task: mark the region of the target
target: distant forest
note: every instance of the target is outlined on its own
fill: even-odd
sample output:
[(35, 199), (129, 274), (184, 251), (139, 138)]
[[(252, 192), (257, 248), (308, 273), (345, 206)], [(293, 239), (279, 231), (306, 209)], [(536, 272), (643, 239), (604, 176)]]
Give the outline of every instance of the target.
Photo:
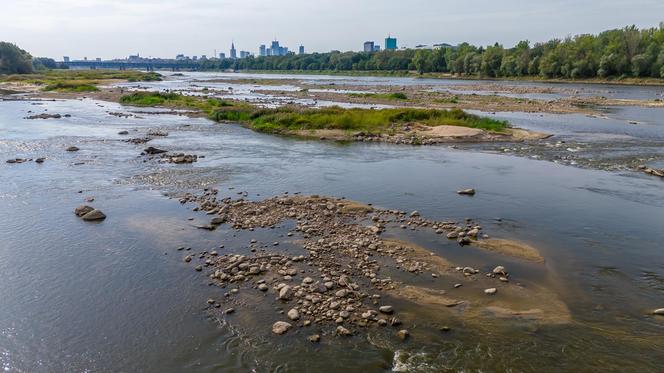
[(467, 76), (492, 77), (519, 77), (566, 78), (578, 79), (599, 77), (604, 78), (645, 77), (664, 78), (664, 22), (655, 28), (639, 29), (634, 26), (603, 32), (597, 35), (585, 34), (531, 45), (529, 41), (522, 41), (512, 48), (506, 48), (499, 44), (487, 47), (479, 47), (464, 43), (457, 46), (430, 50), (426, 49), (371, 52), (337, 52), (265, 57), (251, 57), (239, 60), (210, 60), (200, 63), (203, 69), (273, 70), (396, 71), (417, 71), (421, 73), (449, 73)]

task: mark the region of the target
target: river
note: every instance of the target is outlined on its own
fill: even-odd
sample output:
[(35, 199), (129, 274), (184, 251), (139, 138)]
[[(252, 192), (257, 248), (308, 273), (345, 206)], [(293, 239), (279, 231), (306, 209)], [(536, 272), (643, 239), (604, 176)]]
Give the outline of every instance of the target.
[[(542, 151), (518, 151), (522, 145), (414, 146), (357, 143), (344, 144), (287, 138), (257, 133), (236, 125), (222, 125), (200, 118), (158, 113), (83, 98), (79, 100), (0, 100), (0, 159), (46, 157), (45, 163), (0, 164), (0, 367), (9, 372), (168, 371), (308, 371), (312, 372), (449, 371), (660, 371), (664, 355), (664, 318), (651, 315), (652, 309), (664, 307), (664, 181), (619, 166), (612, 172), (591, 163), (582, 168), (552, 161), (569, 147), (592, 143), (593, 158), (607, 157), (616, 150), (604, 144), (617, 144), (633, 158), (660, 151), (664, 132), (664, 109), (615, 108), (604, 118), (516, 113), (495, 113), (522, 127), (551, 131), (551, 145), (564, 138), (566, 148), (552, 155)], [(547, 262), (541, 267), (440, 240), (440, 236), (404, 233), (408, 238), (449, 259), (488, 270), (499, 261), (518, 277), (546, 282), (569, 307), (573, 321), (562, 325), (517, 325), (490, 320), (480, 326), (443, 314), (410, 327), (413, 337), (406, 344), (378, 330), (347, 340), (331, 338), (316, 346), (306, 340), (306, 334), (271, 335), (270, 326), (276, 317), (272, 303), (265, 309), (241, 309), (224, 320), (210, 314), (205, 300), (221, 293), (183, 261), (177, 247), (210, 248), (222, 245), (241, 251), (250, 238), (271, 243), (273, 231), (239, 232), (225, 226), (209, 233), (193, 226), (209, 217), (185, 207), (170, 197), (182, 191), (197, 192), (206, 187), (219, 187), (221, 195), (235, 196), (245, 190), (249, 199), (257, 200), (286, 192), (344, 197), (391, 209), (416, 210), (432, 220), (475, 218), (491, 236), (518, 239), (538, 248)], [(133, 138), (157, 128), (170, 134), (150, 141), (151, 146), (206, 156), (190, 166), (158, 163), (139, 156), (143, 146), (127, 143), (118, 132), (126, 129)], [(109, 217), (101, 223), (84, 223), (71, 212), (89, 196)], [(607, 89), (618, 98), (656, 94), (651, 88), (581, 86), (588, 90)], [(185, 73), (185, 77), (147, 84), (157, 89), (200, 83), (202, 73)], [(362, 82), (371, 79), (389, 84), (410, 84), (409, 78), (299, 77), (303, 79), (349, 79)], [(25, 116), (44, 111), (72, 115), (58, 119), (30, 120)], [(456, 190), (472, 186), (479, 192), (472, 198), (456, 195)], [(435, 332), (430, 323), (450, 325), (451, 333)], [(203, 74), (218, 79), (239, 74)], [(72, 144), (82, 149), (76, 153), (63, 151)], [(625, 119), (640, 118), (640, 125), (629, 125)], [(134, 113), (128, 117), (113, 116), (108, 112)]]

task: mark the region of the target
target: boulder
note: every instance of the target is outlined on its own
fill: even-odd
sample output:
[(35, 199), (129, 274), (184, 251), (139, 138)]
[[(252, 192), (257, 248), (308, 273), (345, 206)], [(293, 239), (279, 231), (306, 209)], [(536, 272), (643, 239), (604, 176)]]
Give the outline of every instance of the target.
[(463, 195), (471, 195), (469, 196), (475, 195), (476, 192), (475, 189), (469, 188), (467, 189), (462, 189), (457, 191), (458, 194)]
[(79, 217), (81, 217), (86, 214), (94, 210), (94, 208), (90, 206), (84, 205), (80, 205), (82, 206), (79, 206), (74, 210), (75, 214)]
[(485, 294), (489, 295), (493, 295), (497, 293), (497, 289), (495, 288), (489, 288), (484, 290)]
[(159, 149), (151, 146), (145, 149), (144, 150), (145, 154), (152, 155), (165, 153), (168, 151), (161, 149)]
[(83, 220), (88, 221), (96, 221), (103, 220), (107, 217), (106, 216), (102, 211), (95, 209), (92, 210), (81, 217)]

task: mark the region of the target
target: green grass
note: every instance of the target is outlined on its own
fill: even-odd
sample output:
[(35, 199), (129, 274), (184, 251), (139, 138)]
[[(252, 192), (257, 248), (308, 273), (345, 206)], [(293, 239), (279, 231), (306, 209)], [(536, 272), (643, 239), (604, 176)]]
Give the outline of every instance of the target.
[(89, 92), (98, 91), (98, 88), (94, 85), (82, 82), (58, 82), (46, 85), (43, 89), (45, 91), (71, 92)]
[(95, 86), (109, 80), (124, 80), (132, 82), (145, 81), (158, 81), (162, 79), (160, 74), (153, 72), (145, 72), (129, 70), (47, 70), (42, 72), (32, 74), (8, 75), (0, 75), (0, 82), (17, 82), (42, 86), (44, 91), (75, 92), (87, 92), (99, 90)]
[(120, 97), (120, 103), (137, 106), (155, 106), (199, 110), (207, 114), (211, 119), (221, 122), (239, 122), (261, 132), (286, 134), (294, 131), (328, 129), (374, 133), (394, 132), (398, 124), (417, 123), (428, 126), (450, 125), (476, 128), (496, 132), (503, 132), (510, 125), (506, 122), (470, 114), (458, 109), (445, 110), (412, 108), (399, 108), (375, 110), (371, 109), (331, 107), (318, 109), (288, 106), (276, 108), (263, 108), (241, 102), (232, 102), (211, 98), (183, 95), (175, 93), (147, 92), (138, 92)]
[(233, 103), (213, 98), (209, 98), (183, 95), (174, 93), (150, 92), (137, 92), (120, 97), (120, 103), (128, 105), (139, 106), (158, 106), (185, 109), (200, 110), (210, 115), (220, 108), (242, 106), (238, 103)]
[(381, 99), (396, 100), (408, 100), (408, 96), (404, 93), (398, 92), (393, 93), (350, 93), (349, 96), (354, 97), (377, 98)]
[(220, 108), (212, 114), (210, 118), (220, 121), (237, 121), (247, 123), (256, 130), (264, 132), (277, 133), (285, 133), (302, 130), (332, 129), (350, 131), (362, 131), (372, 133), (380, 133), (393, 131), (396, 124), (417, 123), (429, 126), (449, 125), (476, 128), (496, 132), (503, 132), (510, 125), (505, 121), (501, 121), (469, 114), (459, 109), (443, 110), (432, 109), (400, 108), (375, 110), (358, 108), (350, 109), (335, 107), (317, 109), (311, 108), (284, 107), (273, 109), (266, 109), (246, 107)]

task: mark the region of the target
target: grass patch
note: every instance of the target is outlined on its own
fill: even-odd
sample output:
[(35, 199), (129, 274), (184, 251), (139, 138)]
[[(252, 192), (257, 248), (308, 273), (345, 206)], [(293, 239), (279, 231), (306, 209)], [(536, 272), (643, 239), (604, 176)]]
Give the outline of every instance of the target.
[(450, 125), (476, 128), (494, 132), (504, 132), (509, 126), (508, 122), (470, 114), (458, 109), (445, 110), (435, 109), (405, 108), (381, 109), (381, 110), (357, 108), (347, 109), (339, 107), (318, 108), (305, 108), (289, 106), (274, 108), (264, 108), (241, 102), (232, 102), (211, 98), (183, 95), (175, 93), (149, 92), (137, 92), (120, 97), (120, 103), (137, 106), (154, 106), (200, 110), (208, 115), (210, 119), (221, 122), (240, 122), (260, 132), (288, 134), (295, 131), (329, 129), (349, 131), (355, 132), (359, 131), (377, 134), (393, 132), (399, 124), (414, 123), (430, 126)]
[(502, 121), (470, 114), (458, 109), (445, 110), (406, 108), (383, 109), (379, 110), (355, 108), (349, 109), (334, 107), (318, 109), (311, 108), (284, 107), (273, 109), (264, 109), (248, 106), (219, 109), (212, 114), (211, 118), (218, 121), (237, 121), (247, 123), (254, 129), (258, 131), (274, 133), (286, 133), (294, 131), (307, 130), (332, 129), (348, 131), (360, 131), (372, 133), (392, 132), (397, 124), (416, 123), (428, 126), (450, 125), (476, 128), (494, 132), (504, 132), (509, 125), (507, 121)]
[(404, 93), (398, 92), (392, 93), (350, 93), (349, 96), (353, 97), (374, 98), (392, 100), (408, 100), (408, 96)]
[(238, 103), (234, 103), (214, 98), (210, 98), (191, 96), (173, 93), (151, 92), (136, 92), (131, 94), (125, 95), (120, 98), (120, 103), (128, 105), (149, 107), (156, 106), (185, 109), (199, 110), (204, 112), (209, 115), (222, 108), (228, 108), (232, 107), (245, 106)]
[(33, 74), (0, 75), (0, 82), (15, 82), (43, 86), (43, 90), (48, 91), (71, 92), (87, 92), (99, 90), (95, 86), (108, 81), (117, 80), (123, 80), (132, 82), (145, 81), (158, 81), (162, 80), (162, 76), (154, 72), (146, 72), (127, 70), (47, 70), (42, 72)]
[(45, 91), (71, 92), (87, 92), (98, 91), (98, 88), (94, 85), (83, 82), (77, 81), (79, 82), (74, 81), (72, 82), (58, 82), (46, 85), (43, 89)]

